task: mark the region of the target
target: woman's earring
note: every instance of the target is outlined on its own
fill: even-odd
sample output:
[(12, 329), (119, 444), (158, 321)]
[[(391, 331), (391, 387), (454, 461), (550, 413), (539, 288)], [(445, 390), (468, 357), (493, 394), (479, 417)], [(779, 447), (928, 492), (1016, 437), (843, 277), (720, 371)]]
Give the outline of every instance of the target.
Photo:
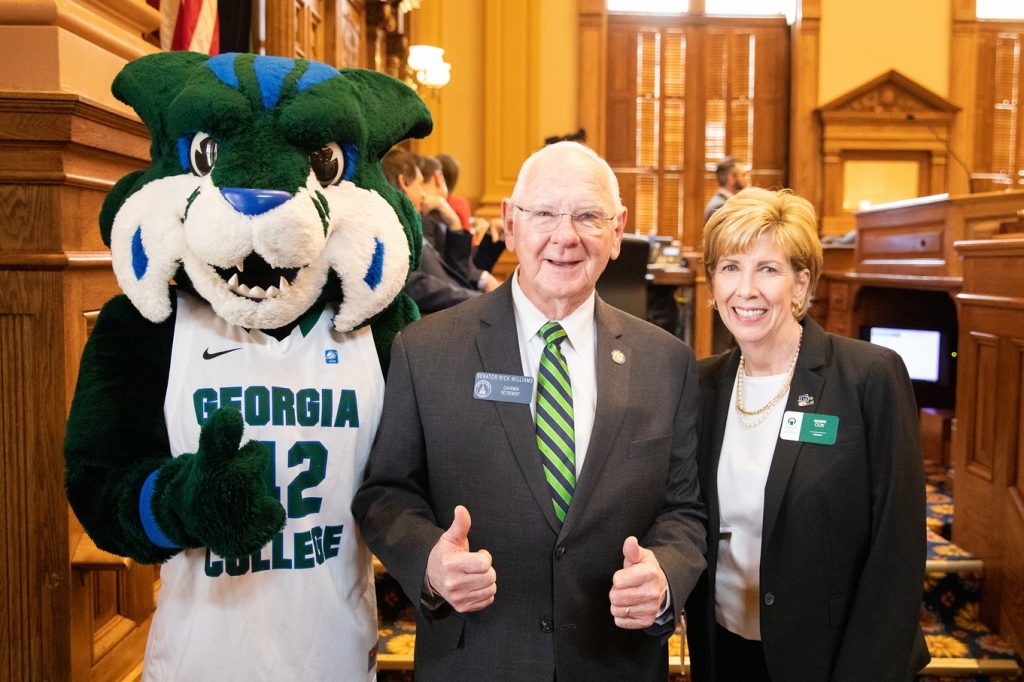
[(715, 310), (717, 311), (718, 309), (717, 299), (712, 299), (711, 303), (711, 307)]
[(795, 318), (799, 319), (802, 311), (802, 305), (794, 300), (791, 305), (791, 312)]

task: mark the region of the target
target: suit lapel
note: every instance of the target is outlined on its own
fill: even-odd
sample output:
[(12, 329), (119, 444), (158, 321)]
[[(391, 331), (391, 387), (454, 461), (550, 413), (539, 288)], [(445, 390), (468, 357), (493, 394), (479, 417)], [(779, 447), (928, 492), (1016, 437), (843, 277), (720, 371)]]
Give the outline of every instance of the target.
[[(820, 403), (822, 391), (825, 381), (819, 370), (826, 362), (828, 339), (823, 329), (810, 318), (806, 318), (800, 351), (785, 411), (813, 412), (814, 407), (801, 407), (796, 404), (799, 396), (806, 394), (813, 397)], [(768, 546), (790, 478), (802, 448), (802, 442), (778, 439), (765, 488), (762, 547)]]
[[(523, 371), (512, 299), (510, 282), (506, 282), (493, 296), (493, 305), (489, 306), (482, 316), (476, 342), (482, 363), (483, 371), (502, 374), (523, 375)], [(515, 403), (494, 401), (501, 423), (523, 475), (533, 496), (553, 531), (558, 532), (560, 524), (554, 513), (550, 490), (544, 476), (540, 452), (537, 446), (534, 426), (529, 405)]]
[[(614, 310), (598, 297), (596, 301), (595, 318), (596, 349), (595, 364), (597, 396), (594, 424), (584, 462), (562, 531), (563, 536), (570, 531), (576, 519), (583, 514), (587, 503), (611, 454), (611, 448), (619, 431), (628, 406), (630, 365), (633, 358), (632, 348), (623, 336), (621, 327), (614, 315)], [(626, 361), (620, 364), (613, 361), (612, 354), (616, 349), (621, 352)]]
[[(708, 390), (708, 394), (705, 398), (704, 423), (701, 437), (705, 453), (698, 465), (706, 468), (706, 473), (702, 478), (702, 491), (706, 498), (711, 515), (708, 522), (714, 537), (718, 538), (720, 519), (718, 500), (717, 473), (728, 415), (731, 408), (732, 391), (738, 366), (739, 352), (735, 350), (723, 363)], [(717, 544), (713, 547), (709, 546), (709, 552), (717, 553)]]

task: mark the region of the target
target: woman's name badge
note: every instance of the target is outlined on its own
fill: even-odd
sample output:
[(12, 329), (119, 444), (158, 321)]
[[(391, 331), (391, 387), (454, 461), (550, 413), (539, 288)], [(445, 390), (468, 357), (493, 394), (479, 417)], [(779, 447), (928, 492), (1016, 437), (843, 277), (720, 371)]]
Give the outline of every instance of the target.
[(478, 372), (475, 377), (473, 393), (475, 399), (482, 400), (530, 404), (533, 399), (533, 385), (535, 381), (534, 377), (525, 376)]
[(780, 437), (786, 440), (831, 445), (836, 442), (839, 420), (839, 416), (788, 411), (783, 415)]

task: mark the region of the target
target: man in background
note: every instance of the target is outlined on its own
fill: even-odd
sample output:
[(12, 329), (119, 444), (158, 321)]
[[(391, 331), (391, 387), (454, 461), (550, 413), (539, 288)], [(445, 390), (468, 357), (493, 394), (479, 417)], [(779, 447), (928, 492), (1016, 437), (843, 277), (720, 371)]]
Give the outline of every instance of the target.
[[(486, 288), (470, 282), (461, 274), (445, 265), (441, 256), (428, 239), (422, 241), (421, 266), (410, 274), (404, 290), (414, 299), (423, 314), (427, 314), (448, 308), (477, 296)], [(416, 154), (400, 148), (394, 148), (381, 159), (381, 166), (388, 183), (406, 195), (418, 213), (422, 212), (425, 199), (423, 176), (418, 166)], [(491, 286), (496, 287), (496, 282)]]
[(726, 157), (716, 166), (716, 177), (719, 187), (708, 203), (704, 211), (703, 218), (705, 223), (715, 211), (719, 208), (732, 196), (746, 187), (748, 182), (748, 175), (744, 164), (732, 157)]

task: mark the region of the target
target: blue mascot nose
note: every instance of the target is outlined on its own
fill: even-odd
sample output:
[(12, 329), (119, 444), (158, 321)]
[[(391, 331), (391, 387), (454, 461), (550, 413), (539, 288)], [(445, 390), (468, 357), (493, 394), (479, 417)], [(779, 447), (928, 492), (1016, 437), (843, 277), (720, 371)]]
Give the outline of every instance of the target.
[(221, 188), (221, 194), (238, 212), (248, 216), (255, 216), (260, 215), (282, 204), (292, 198), (292, 194), (286, 191), (265, 189), (233, 188)]

